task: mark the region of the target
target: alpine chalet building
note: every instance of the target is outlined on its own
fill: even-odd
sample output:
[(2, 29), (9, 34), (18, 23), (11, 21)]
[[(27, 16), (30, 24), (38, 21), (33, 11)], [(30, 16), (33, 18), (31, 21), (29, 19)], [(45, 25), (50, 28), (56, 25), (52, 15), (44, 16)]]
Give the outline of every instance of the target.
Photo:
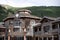
[(19, 10), (13, 14), (9, 13), (7, 17), (4, 19), (3, 18), (3, 22), (0, 22), (0, 40), (60, 40), (60, 18), (56, 18), (50, 17), (45, 16), (42, 18), (35, 16), (31, 15), (32, 12), (30, 10), (24, 9), (20, 9), (22, 10)]

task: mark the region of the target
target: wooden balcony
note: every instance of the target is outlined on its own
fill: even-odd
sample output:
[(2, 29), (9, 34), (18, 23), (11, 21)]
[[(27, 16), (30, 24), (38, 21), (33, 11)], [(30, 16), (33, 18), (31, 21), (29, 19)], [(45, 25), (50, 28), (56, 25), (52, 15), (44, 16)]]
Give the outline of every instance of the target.
[(4, 32), (0, 32), (0, 35), (1, 37), (6, 35), (5, 34)]
[[(12, 36), (24, 36), (24, 32), (13, 32), (9, 34)], [(26, 36), (32, 36), (32, 34), (30, 33), (26, 33)]]
[(13, 36), (23, 36), (25, 34), (22, 32), (11, 32), (10, 35)]
[(59, 30), (60, 29), (51, 29), (53, 30), (48, 31), (53, 34), (57, 34)]
[(6, 34), (4, 32), (0, 32), (0, 35)]
[(33, 33), (36, 35), (39, 35), (43, 33), (40, 31), (38, 32)]

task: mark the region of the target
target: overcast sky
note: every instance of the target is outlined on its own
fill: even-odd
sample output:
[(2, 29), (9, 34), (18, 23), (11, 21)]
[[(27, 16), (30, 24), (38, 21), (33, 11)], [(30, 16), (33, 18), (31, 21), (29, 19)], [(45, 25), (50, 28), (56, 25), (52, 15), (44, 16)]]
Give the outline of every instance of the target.
[(0, 4), (5, 4), (15, 7), (22, 7), (35, 6), (60, 6), (60, 0), (0, 0)]

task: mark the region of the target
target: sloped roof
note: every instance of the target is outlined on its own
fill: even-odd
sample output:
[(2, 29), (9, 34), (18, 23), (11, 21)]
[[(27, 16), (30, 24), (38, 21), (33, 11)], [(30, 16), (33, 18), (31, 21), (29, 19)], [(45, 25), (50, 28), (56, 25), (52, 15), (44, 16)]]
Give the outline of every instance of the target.
[[(39, 17), (31, 15), (28, 13), (29, 14), (25, 13), (18, 13), (19, 15), (19, 17), (24, 17), (36, 19), (42, 19)], [(4, 21), (10, 18), (15, 18), (15, 16), (17, 13), (13, 14), (8, 15), (8, 17), (2, 20)], [(23, 11), (24, 11), (24, 10), (23, 9)], [(28, 11), (28, 10), (27, 9), (27, 11)]]
[(55, 20), (57, 19), (53, 17), (49, 17), (45, 16), (39, 21), (41, 22), (45, 19), (54, 21)]
[(60, 20), (60, 17), (55, 18), (58, 20)]
[(45, 16), (42, 18), (46, 18), (51, 20), (55, 20), (57, 19), (53, 17), (49, 17)]
[(19, 12), (26, 12), (33, 13), (29, 10), (25, 9), (21, 9), (21, 10), (16, 11)]
[[(31, 15), (20, 15), (19, 17), (23, 18), (21, 17), (28, 18), (38, 19), (42, 19), (43, 18), (39, 17)], [(11, 16), (10, 16), (2, 20), (5, 21), (7, 19), (11, 18), (15, 18), (15, 15)]]

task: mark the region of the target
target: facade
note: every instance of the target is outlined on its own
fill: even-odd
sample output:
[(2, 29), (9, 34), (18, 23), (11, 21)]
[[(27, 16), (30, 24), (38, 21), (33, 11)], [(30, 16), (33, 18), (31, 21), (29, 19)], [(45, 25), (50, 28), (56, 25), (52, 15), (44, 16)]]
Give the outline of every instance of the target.
[(32, 12), (31, 11), (26, 9), (21, 9), (23, 10), (19, 10), (14, 14), (9, 13), (8, 15), (9, 16), (4, 19), (3, 18), (3, 22), (0, 22), (0, 40), (60, 40), (60, 18), (47, 17), (45, 16), (42, 18), (31, 15)]
[(31, 15), (31, 11), (30, 10), (22, 9), (23, 10), (19, 10), (14, 14), (9, 13), (8, 16), (8, 18), (7, 16), (4, 20), (3, 18), (3, 23), (0, 24), (3, 26), (0, 26), (0, 40), (33, 40), (34, 38), (33, 26), (37, 23), (39, 23), (41, 18)]
[(35, 38), (35, 40), (60, 40), (60, 20), (57, 18), (45, 17), (44, 16), (40, 22), (42, 24), (34, 26)]

